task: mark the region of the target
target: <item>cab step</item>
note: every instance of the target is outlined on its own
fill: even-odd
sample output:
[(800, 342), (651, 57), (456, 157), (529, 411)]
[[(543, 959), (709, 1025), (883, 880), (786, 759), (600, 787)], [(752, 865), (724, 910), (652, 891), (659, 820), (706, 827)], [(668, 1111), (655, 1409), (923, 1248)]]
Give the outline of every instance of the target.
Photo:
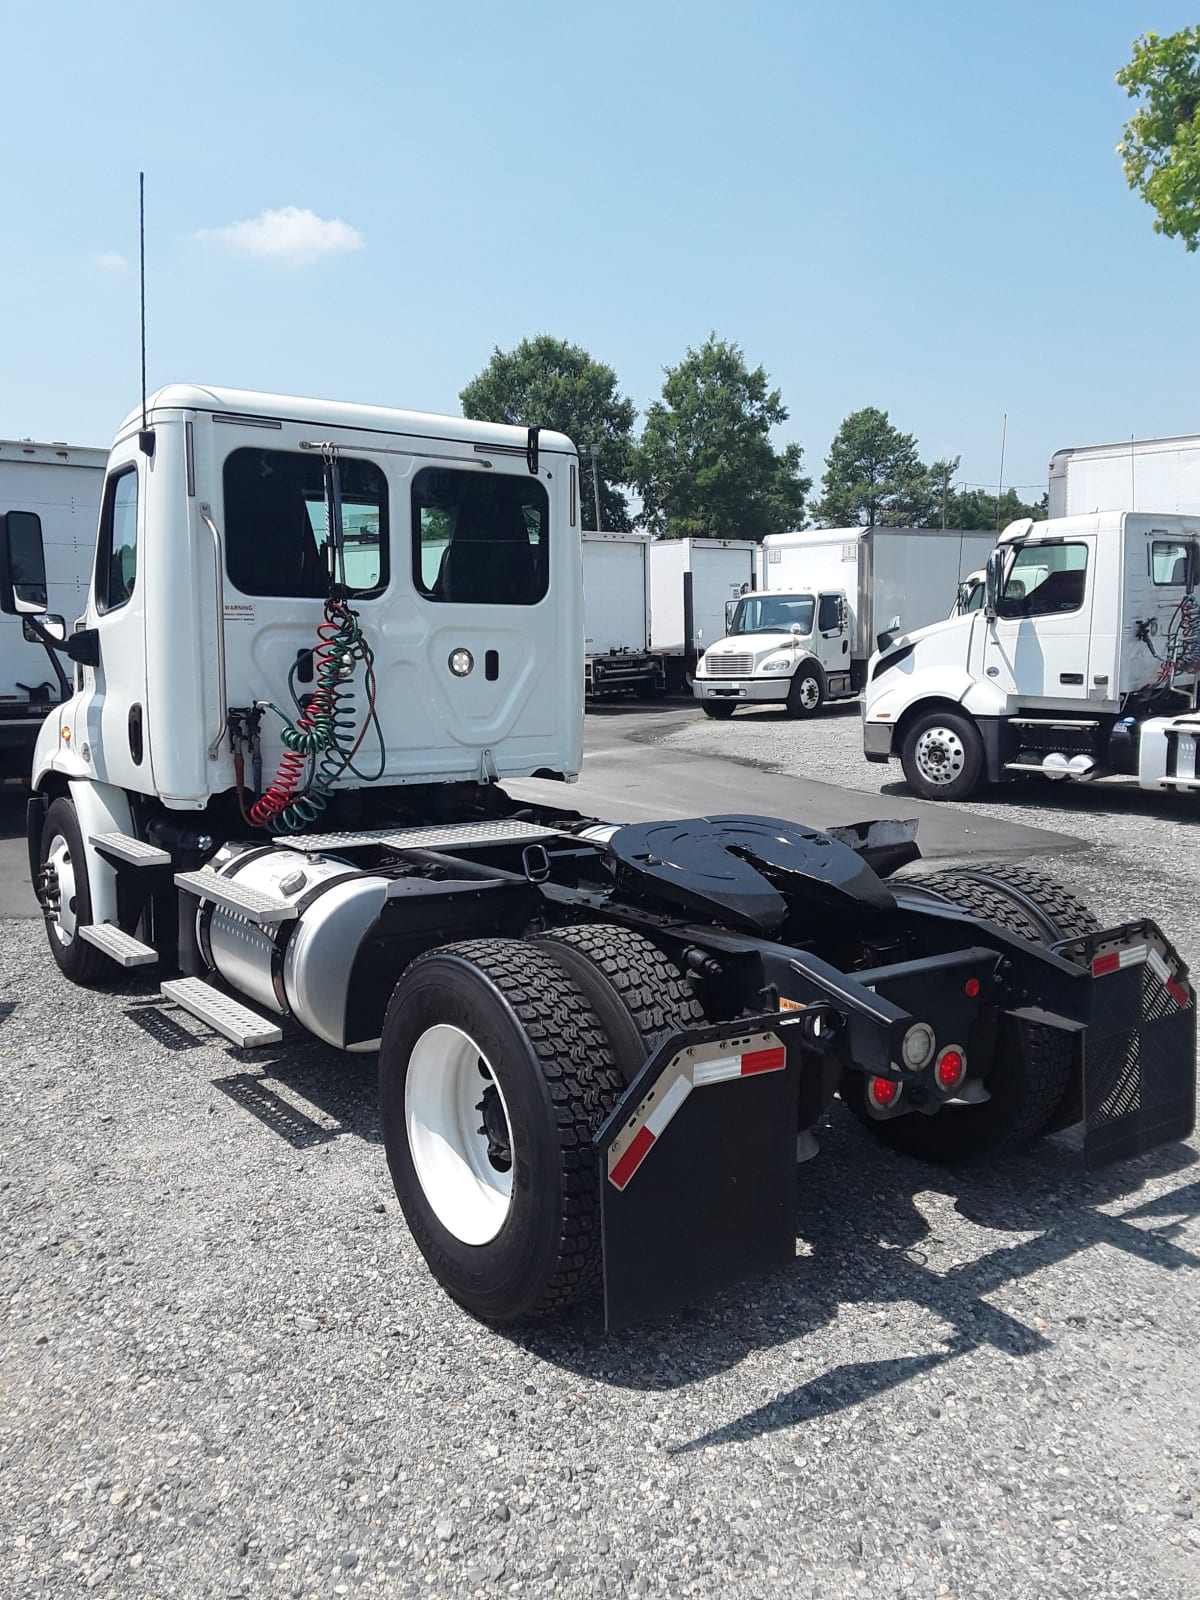
[(176, 873), (174, 879), (176, 885), (200, 898), (241, 914), (256, 925), (268, 925), (295, 919), (298, 915), (298, 906), (206, 868), (198, 871)]
[(280, 1025), (215, 988), (203, 979), (194, 976), (164, 981), (159, 989), (164, 998), (172, 1001), (240, 1047), (249, 1048), (281, 1042), (282, 1030)]
[(151, 964), (159, 959), (157, 951), (110, 922), (98, 924), (83, 924), (78, 931), (80, 937), (97, 948), (124, 969)]
[(118, 831), (90, 836), (90, 842), (94, 848), (131, 866), (140, 867), (170, 866), (172, 858), (168, 852), (145, 841)]

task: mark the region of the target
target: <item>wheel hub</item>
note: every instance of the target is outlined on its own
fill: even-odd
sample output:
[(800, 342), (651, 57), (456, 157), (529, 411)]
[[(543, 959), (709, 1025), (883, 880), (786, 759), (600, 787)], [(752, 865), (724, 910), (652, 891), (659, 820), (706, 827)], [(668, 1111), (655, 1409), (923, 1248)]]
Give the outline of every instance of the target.
[(949, 785), (961, 774), (965, 766), (966, 752), (961, 739), (954, 730), (943, 727), (929, 728), (918, 737), (915, 752), (917, 765), (922, 777), (932, 784)]
[(76, 933), (77, 898), (74, 867), (67, 842), (61, 835), (56, 835), (49, 848), (40, 881), (41, 897), (44, 915), (53, 937), (64, 946), (70, 945)]
[(477, 1131), (486, 1138), (488, 1159), (497, 1172), (508, 1172), (512, 1165), (511, 1144), (507, 1118), (502, 1099), (489, 1071), (481, 1058), (479, 1065), (480, 1074), (489, 1079), (482, 1098), (474, 1108), (482, 1114), (482, 1123)]

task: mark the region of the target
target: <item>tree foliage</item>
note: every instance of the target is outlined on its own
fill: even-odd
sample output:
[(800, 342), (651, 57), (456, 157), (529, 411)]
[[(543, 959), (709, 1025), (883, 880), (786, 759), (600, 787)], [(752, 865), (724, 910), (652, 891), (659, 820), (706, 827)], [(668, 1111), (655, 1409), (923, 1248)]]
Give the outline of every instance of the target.
[(902, 433), (890, 424), (888, 413), (871, 406), (847, 415), (833, 439), (823, 480), (823, 497), (813, 509), (816, 519), (828, 526), (912, 525), (928, 519), (931, 500), (937, 495), (928, 470), (919, 459), (914, 435)]
[(952, 485), (946, 498), (946, 516), (943, 524), (940, 497), (929, 522), (933, 525), (943, 525), (952, 528), (970, 530), (1003, 528), (1013, 521), (1029, 517), (1037, 519), (1047, 516), (1048, 498), (1045, 494), (1038, 503), (1027, 503), (1021, 500), (1014, 489), (1005, 490), (998, 498), (995, 492), (986, 488), (956, 489)]
[[(487, 366), (466, 385), (459, 395), (465, 417), (524, 426), (541, 425), (566, 433), (582, 452), (595, 448), (603, 528), (626, 531), (631, 525), (628, 503), (619, 486), (630, 482), (635, 405), (618, 393), (614, 369), (593, 359), (586, 350), (548, 335), (539, 335), (506, 352), (496, 347)], [(584, 528), (593, 528), (595, 519), (591, 460), (583, 460), (580, 501)]]
[(650, 406), (634, 468), (634, 481), (643, 497), (642, 523), (666, 537), (717, 537), (761, 540), (764, 535), (800, 526), (811, 481), (801, 474), (802, 448), (793, 442), (776, 451), (770, 439), (771, 429), (788, 420), (779, 391), (770, 389), (764, 367), (749, 371), (741, 348), (712, 334), (699, 350), (688, 349), (678, 366), (667, 369), (661, 399)]
[(1200, 245), (1200, 27), (1192, 27), (1162, 38), (1151, 31), (1135, 42), (1131, 61), (1117, 73), (1117, 81), (1131, 97), (1143, 101), (1124, 128), (1124, 137), (1117, 147), (1129, 186), (1156, 211), (1155, 232), (1182, 239), (1189, 253)]

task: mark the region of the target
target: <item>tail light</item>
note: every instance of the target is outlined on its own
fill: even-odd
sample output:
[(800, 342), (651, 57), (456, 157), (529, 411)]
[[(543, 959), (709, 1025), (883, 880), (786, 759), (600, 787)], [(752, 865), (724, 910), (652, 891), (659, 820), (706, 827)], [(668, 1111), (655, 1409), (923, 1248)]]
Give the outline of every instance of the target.
[(877, 1076), (868, 1079), (867, 1090), (868, 1101), (878, 1110), (886, 1110), (896, 1103), (901, 1094), (901, 1084), (891, 1079)]
[(966, 1076), (967, 1066), (965, 1053), (959, 1047), (951, 1045), (944, 1048), (938, 1055), (935, 1067), (935, 1074), (939, 1087), (943, 1092), (951, 1093), (961, 1085)]

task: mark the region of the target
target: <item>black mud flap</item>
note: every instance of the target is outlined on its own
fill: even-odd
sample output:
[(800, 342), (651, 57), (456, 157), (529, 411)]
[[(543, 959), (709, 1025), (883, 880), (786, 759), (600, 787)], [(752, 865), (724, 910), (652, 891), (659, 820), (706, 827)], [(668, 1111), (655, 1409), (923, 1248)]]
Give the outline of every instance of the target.
[(1186, 966), (1154, 923), (1144, 920), (1055, 947), (1088, 965), (1093, 975), (1091, 1019), (1084, 1035), (1083, 1092), (1086, 1162), (1091, 1168), (1124, 1159), (1189, 1136), (1195, 1124), (1196, 1006)]
[(790, 1264), (795, 1258), (798, 1091), (802, 1052), (792, 1044), (794, 1023), (774, 1014), (718, 1029), (693, 1030), (664, 1039), (596, 1135), (602, 1178), (601, 1206), (606, 1327), (616, 1329), (702, 1299), (751, 1275)]

